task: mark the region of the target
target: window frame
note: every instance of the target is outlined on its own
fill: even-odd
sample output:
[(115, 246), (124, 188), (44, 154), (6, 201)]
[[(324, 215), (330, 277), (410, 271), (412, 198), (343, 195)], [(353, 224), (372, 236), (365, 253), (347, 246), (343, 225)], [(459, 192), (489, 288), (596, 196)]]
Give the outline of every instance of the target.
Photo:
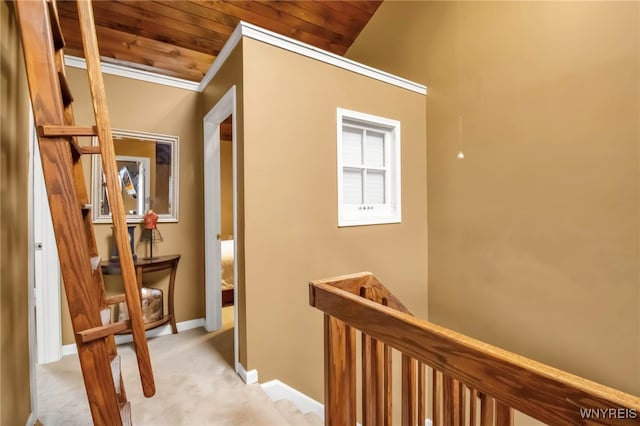
[[(401, 223), (401, 123), (396, 120), (341, 108), (337, 108), (337, 161), (338, 205), (338, 227), (343, 227), (382, 224)], [(345, 127), (363, 130), (362, 137), (362, 153), (361, 164), (346, 164), (343, 157), (343, 131)], [(343, 177), (345, 169), (358, 170), (362, 171), (362, 204), (348, 204), (344, 203)], [(376, 167), (367, 164), (364, 145), (367, 131), (384, 134), (384, 163), (382, 167)], [(383, 173), (385, 177), (384, 193), (385, 201), (383, 204), (366, 203), (366, 177), (370, 170)]]

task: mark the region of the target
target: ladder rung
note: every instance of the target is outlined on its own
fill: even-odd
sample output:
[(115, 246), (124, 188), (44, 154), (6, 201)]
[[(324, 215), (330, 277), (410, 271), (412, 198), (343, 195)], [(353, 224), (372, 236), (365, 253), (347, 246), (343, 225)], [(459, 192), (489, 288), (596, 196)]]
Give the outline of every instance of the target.
[(105, 298), (106, 302), (108, 305), (112, 305), (126, 301), (125, 294), (121, 294), (117, 295), (108, 297)]
[(74, 99), (73, 98), (70, 88), (68, 84), (65, 76), (62, 72), (58, 72), (58, 74), (60, 85), (63, 104), (66, 107), (72, 103)]
[(100, 147), (98, 146), (77, 146), (78, 151), (81, 155), (90, 154), (101, 154)]
[(130, 328), (129, 321), (122, 321), (102, 326), (91, 328), (77, 333), (77, 335), (83, 343), (86, 343), (115, 334), (121, 332)]
[(51, 27), (55, 50), (61, 50), (65, 45), (65, 41), (63, 35), (58, 15), (51, 1), (47, 1), (47, 3)]
[(97, 136), (97, 130), (96, 126), (81, 126), (59, 125), (42, 125), (38, 127), (38, 134), (42, 137), (59, 137), (82, 136)]

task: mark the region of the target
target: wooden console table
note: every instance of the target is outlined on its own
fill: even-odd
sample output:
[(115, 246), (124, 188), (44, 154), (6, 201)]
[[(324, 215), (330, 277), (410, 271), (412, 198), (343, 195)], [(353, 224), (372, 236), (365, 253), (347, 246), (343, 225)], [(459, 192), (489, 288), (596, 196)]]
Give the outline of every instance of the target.
[[(150, 259), (137, 258), (134, 262), (138, 286), (142, 289), (142, 279), (143, 273), (156, 271), (170, 269), (170, 274), (168, 298), (168, 313), (159, 320), (144, 324), (147, 331), (170, 322), (173, 334), (177, 334), (177, 329), (174, 308), (174, 295), (175, 279), (177, 268), (181, 255), (168, 255), (166, 256), (160, 256)], [(101, 267), (103, 275), (121, 275), (121, 270), (119, 262), (103, 261)], [(124, 301), (124, 296), (120, 296), (123, 300), (111, 300), (117, 302)]]

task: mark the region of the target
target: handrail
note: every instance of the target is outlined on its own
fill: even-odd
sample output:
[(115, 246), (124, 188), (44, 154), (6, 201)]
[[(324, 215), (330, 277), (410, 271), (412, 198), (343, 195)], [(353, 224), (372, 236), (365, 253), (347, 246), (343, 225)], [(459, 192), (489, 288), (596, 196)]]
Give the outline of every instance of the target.
[[(597, 424), (616, 425), (640, 424), (640, 398), (568, 373), (496, 347), (415, 317), (369, 272), (310, 282), (310, 304), (326, 314), (325, 324), (329, 323), (337, 331), (340, 322), (367, 335), (440, 372), (447, 378), (463, 383), (481, 396), (488, 396), (497, 400), (496, 412), (502, 409), (502, 404), (549, 424), (568, 425)], [(374, 294), (374, 301), (366, 299), (367, 294)], [(592, 410), (607, 410), (606, 414)], [(330, 417), (336, 413), (326, 412)], [(462, 395), (461, 390), (453, 394)], [(591, 413), (591, 419), (584, 418)], [(330, 418), (327, 424), (333, 424)]]

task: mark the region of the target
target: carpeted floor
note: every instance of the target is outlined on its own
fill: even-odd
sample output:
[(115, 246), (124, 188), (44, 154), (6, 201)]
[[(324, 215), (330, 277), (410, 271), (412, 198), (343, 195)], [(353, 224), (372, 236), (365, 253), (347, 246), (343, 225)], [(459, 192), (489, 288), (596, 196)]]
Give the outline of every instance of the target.
[[(190, 425), (242, 425), (279, 426), (293, 424), (281, 414), (259, 385), (245, 385), (232, 369), (233, 351), (233, 306), (223, 310), (224, 326), (220, 331), (209, 333), (200, 328), (171, 335), (148, 339), (157, 390), (155, 397), (147, 399), (142, 394), (134, 353), (130, 345), (121, 345), (118, 350), (122, 358), (122, 369), (128, 398), (131, 402), (134, 425)], [(55, 363), (38, 366), (37, 373), (39, 418), (44, 426), (76, 426), (92, 424), (77, 356), (72, 354)]]

